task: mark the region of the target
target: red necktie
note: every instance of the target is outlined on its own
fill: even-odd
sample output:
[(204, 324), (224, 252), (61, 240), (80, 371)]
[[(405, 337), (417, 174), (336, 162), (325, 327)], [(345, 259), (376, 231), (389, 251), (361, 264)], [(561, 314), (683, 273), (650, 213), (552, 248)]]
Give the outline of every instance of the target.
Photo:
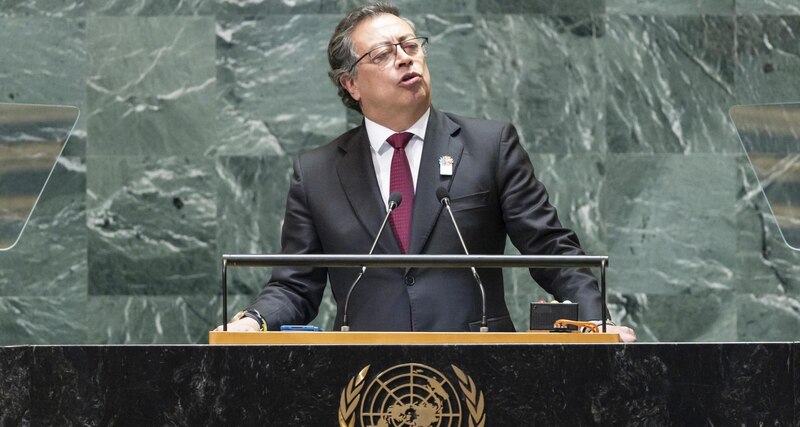
[(412, 133), (405, 132), (403, 133), (395, 133), (386, 140), (394, 149), (391, 166), (390, 181), (390, 192), (400, 192), (402, 195), (402, 201), (398, 207), (392, 212), (390, 219), (391, 226), (403, 254), (407, 253), (409, 247), (414, 197), (414, 188), (412, 176), (408, 160), (405, 151), (406, 146), (413, 136)]

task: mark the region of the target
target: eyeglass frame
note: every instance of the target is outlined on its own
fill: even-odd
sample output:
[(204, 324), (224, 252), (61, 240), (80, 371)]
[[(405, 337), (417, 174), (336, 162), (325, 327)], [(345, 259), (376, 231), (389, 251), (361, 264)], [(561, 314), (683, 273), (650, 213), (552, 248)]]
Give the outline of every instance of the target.
[(386, 42), (374, 47), (368, 51), (356, 60), (349, 68), (349, 72), (352, 72), (361, 60), (362, 60), (376, 50), (384, 47), (391, 46), (394, 48), (394, 52), (395, 58), (397, 55), (397, 50), (398, 46), (403, 50), (406, 55), (413, 56), (408, 54), (402, 46), (402, 44), (408, 42), (412, 40), (423, 40), (420, 44), (420, 48), (424, 54), (425, 52), (425, 46), (427, 46), (429, 42), (429, 38), (425, 36), (420, 36), (402, 40), (396, 43)]

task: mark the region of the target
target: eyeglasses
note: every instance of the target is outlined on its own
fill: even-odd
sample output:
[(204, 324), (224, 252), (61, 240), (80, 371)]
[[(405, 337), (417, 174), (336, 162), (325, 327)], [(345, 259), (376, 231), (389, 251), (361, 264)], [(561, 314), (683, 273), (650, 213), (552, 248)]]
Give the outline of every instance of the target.
[(385, 43), (378, 46), (369, 51), (357, 59), (350, 68), (351, 72), (361, 60), (368, 57), (371, 64), (379, 65), (385, 65), (393, 59), (397, 51), (396, 47), (400, 46), (407, 55), (412, 56), (416, 56), (420, 54), (424, 55), (427, 51), (428, 37), (417, 37), (404, 40), (397, 43)]

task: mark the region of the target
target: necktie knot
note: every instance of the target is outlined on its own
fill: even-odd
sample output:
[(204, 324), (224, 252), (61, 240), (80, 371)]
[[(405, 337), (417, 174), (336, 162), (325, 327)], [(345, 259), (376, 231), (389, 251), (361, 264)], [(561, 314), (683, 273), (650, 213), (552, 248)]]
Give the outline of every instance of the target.
[(396, 133), (390, 136), (386, 141), (395, 149), (403, 149), (409, 142), (413, 136), (413, 134), (408, 132), (401, 133)]

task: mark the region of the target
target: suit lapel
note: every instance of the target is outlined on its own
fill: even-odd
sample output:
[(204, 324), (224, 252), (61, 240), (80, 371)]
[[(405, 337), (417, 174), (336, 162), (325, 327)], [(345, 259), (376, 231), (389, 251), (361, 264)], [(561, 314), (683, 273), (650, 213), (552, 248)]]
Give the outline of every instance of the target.
[[(376, 179), (366, 130), (362, 122), (360, 129), (349, 140), (341, 142), (340, 147), (345, 153), (337, 165), (337, 173), (344, 191), (355, 215), (373, 239), (377, 234), (386, 211)], [(399, 253), (399, 246), (388, 224), (376, 248), (376, 253)], [(378, 250), (379, 246), (383, 250)], [(370, 248), (365, 248), (365, 252)]]
[[(441, 214), (442, 206), (437, 199), (435, 194), (438, 187), (443, 187), (449, 190), (463, 151), (463, 145), (458, 138), (452, 137), (461, 128), (445, 115), (432, 108), (427, 128), (419, 169), (414, 201), (411, 238), (409, 254), (420, 254), (424, 248), (434, 225)], [(453, 176), (440, 175), (439, 166), (439, 159), (446, 155), (454, 159)]]

